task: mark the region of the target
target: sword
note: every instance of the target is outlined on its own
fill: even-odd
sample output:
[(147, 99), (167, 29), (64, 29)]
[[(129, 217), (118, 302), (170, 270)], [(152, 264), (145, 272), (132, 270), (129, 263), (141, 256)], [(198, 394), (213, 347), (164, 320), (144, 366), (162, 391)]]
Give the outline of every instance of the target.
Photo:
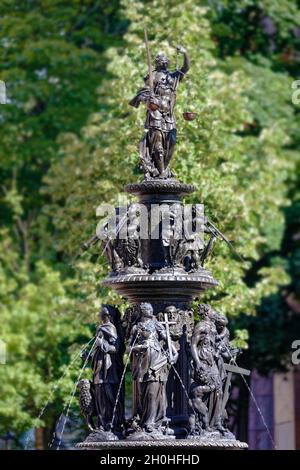
[(152, 65), (150, 49), (148, 39), (147, 29), (145, 26), (144, 31), (145, 45), (147, 54), (148, 72), (149, 76), (149, 80), (150, 92), (152, 92), (153, 94), (154, 89), (153, 80)]

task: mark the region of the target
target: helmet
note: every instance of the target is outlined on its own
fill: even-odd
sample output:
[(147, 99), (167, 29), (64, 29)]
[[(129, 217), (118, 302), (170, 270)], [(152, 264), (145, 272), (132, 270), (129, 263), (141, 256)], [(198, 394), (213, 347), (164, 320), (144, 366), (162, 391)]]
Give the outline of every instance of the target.
[(163, 67), (167, 67), (169, 63), (169, 59), (168, 58), (163, 52), (159, 52), (156, 56), (155, 60), (156, 66)]

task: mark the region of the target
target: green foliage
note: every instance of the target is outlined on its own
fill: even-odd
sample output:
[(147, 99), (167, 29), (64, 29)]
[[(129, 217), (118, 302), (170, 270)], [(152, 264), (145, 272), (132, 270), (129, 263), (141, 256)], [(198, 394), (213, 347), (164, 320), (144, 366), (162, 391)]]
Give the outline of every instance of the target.
[[(98, 109), (96, 89), (104, 76), (106, 60), (102, 52), (109, 46), (118, 45), (126, 24), (119, 15), (119, 2), (102, 0), (93, 2), (74, 0), (67, 2), (60, 0), (25, 1), (5, 0), (0, 4), (0, 78), (6, 82), (8, 103), (0, 107), (0, 169), (1, 239), (0, 243), (1, 261), (1, 326), (0, 337), (8, 344), (8, 363), (0, 368), (1, 388), (0, 432), (9, 429), (18, 435), (32, 425), (48, 395), (69, 362), (72, 354), (91, 332), (83, 326), (87, 321), (93, 323), (96, 306), (90, 296), (91, 271), (87, 274), (77, 269), (77, 278), (65, 277), (68, 267), (59, 256), (54, 243), (55, 233), (52, 223), (43, 209), (48, 197), (41, 192), (41, 182), (52, 163), (60, 157), (58, 137), (61, 131), (79, 132), (90, 113)], [(64, 402), (69, 395), (80, 364), (80, 359), (62, 381), (42, 419), (45, 427), (51, 429), (62, 410)]]
[[(76, 253), (79, 239), (84, 240), (83, 229), (90, 230), (95, 224), (95, 208), (103, 201), (117, 202), (117, 196), (125, 183), (137, 177), (130, 174), (137, 161), (137, 145), (142, 132), (144, 108), (137, 113), (129, 108), (128, 103), (145, 73), (145, 57), (143, 41), (143, 25), (145, 17), (150, 27), (150, 43), (154, 52), (158, 47), (166, 49), (175, 65), (174, 39), (178, 39), (189, 48), (193, 67), (179, 89), (177, 105), (179, 140), (173, 165), (181, 180), (196, 183), (198, 190), (193, 199), (205, 203), (207, 213), (234, 242), (236, 247), (246, 260), (244, 265), (231, 254), (220, 242), (210, 266), (220, 284), (219, 288), (207, 294), (204, 300), (211, 301), (231, 317), (242, 313), (253, 314), (262, 297), (277, 290), (278, 286), (289, 280), (281, 266), (264, 268), (254, 285), (249, 287), (244, 279), (248, 268), (266, 252), (279, 247), (284, 227), (284, 219), (280, 208), (287, 204), (285, 183), (289, 172), (293, 170), (293, 163), (286, 159), (284, 146), (290, 142), (286, 121), (293, 119), (293, 106), (288, 104), (290, 82), (289, 78), (268, 71), (260, 79), (259, 89), (256, 82), (258, 67), (246, 62), (220, 61), (216, 56), (216, 47), (211, 38), (211, 28), (206, 16), (207, 10), (187, 0), (182, 15), (182, 2), (164, 2), (163, 6), (156, 3), (123, 2), (126, 13), (132, 21), (125, 36), (126, 46), (121, 50), (113, 47), (107, 51), (108, 71), (113, 78), (103, 82), (99, 88), (99, 101), (103, 112), (93, 115), (82, 130), (80, 137), (68, 134), (60, 136), (62, 159), (53, 165), (45, 180), (52, 203), (48, 209), (59, 232), (59, 249)], [(263, 95), (268, 72), (275, 81), (274, 89), (280, 90), (277, 107), (284, 102), (285, 109), (278, 115), (268, 110), (268, 103), (261, 102), (257, 87)], [(180, 117), (186, 106), (197, 110), (199, 117), (194, 123), (185, 123)], [(247, 129), (259, 122), (259, 136), (250, 134)], [(262, 66), (259, 74), (265, 72)]]
[[(1, 252), (1, 263), (0, 276), (1, 280), (0, 305), (1, 324), (0, 337), (7, 345), (7, 363), (0, 367), (0, 393), (2, 398), (0, 405), (0, 434), (6, 433), (7, 428), (19, 433), (35, 425), (45, 424), (51, 427), (62, 410), (64, 401), (70, 392), (73, 382), (78, 374), (80, 359), (74, 362), (68, 373), (65, 369), (80, 348), (78, 344), (87, 341), (91, 333), (89, 327), (83, 323), (78, 307), (79, 300), (74, 289), (74, 281), (70, 280), (63, 281), (59, 273), (41, 261), (36, 264), (34, 280), (30, 280), (25, 266), (19, 263), (18, 257), (9, 250), (12, 244), (6, 232), (2, 232), (1, 245), (8, 248), (7, 252)], [(40, 420), (36, 420), (51, 391), (52, 395), (51, 406)], [(65, 372), (65, 376), (59, 385), (56, 389), (57, 382)]]
[[(247, 282), (252, 285), (263, 275), (266, 268), (284, 270), (290, 279), (283, 289), (279, 289), (270, 295), (266, 291), (262, 298), (255, 317), (242, 316), (233, 323), (233, 328), (247, 328), (250, 336), (248, 360), (250, 367), (257, 368), (266, 373), (279, 367), (290, 367), (291, 342), (300, 335), (300, 326), (297, 314), (299, 310), (299, 297), (297, 260), (299, 256), (299, 155), (299, 110), (291, 107), (291, 82), (299, 77), (300, 70), (297, 49), (299, 49), (299, 6), (297, 2), (281, 2), (249, 1), (237, 3), (229, 1), (220, 3), (210, 11), (215, 38), (221, 57), (226, 56), (226, 69), (233, 70), (242, 68), (252, 80), (253, 85), (248, 92), (249, 106), (255, 121), (247, 128), (248, 133), (260, 138), (266, 126), (271, 130), (272, 145), (268, 150), (288, 162), (288, 166), (278, 171), (274, 163), (270, 161), (270, 171), (275, 178), (274, 187), (284, 182), (287, 189), (287, 204), (279, 212), (272, 211), (266, 219), (261, 218), (269, 244), (268, 249), (262, 251), (259, 258), (252, 266), (247, 275)], [(227, 25), (222, 29), (223, 21)], [(221, 29), (217, 28), (221, 21)]]
[[(19, 214), (30, 232), (30, 237), (26, 234), (27, 238), (36, 237), (41, 244), (40, 251), (28, 241), (27, 248), (33, 251), (30, 256), (33, 261), (45, 256), (52, 261), (55, 256), (47, 232), (50, 228), (39, 212), (45, 203), (45, 198), (40, 191), (41, 181), (52, 162), (57, 159), (58, 145), (56, 139), (61, 131), (78, 132), (85, 122), (90, 113), (97, 110), (96, 90), (103, 77), (106, 61), (101, 53), (109, 45), (118, 44), (121, 32), (126, 25), (118, 16), (118, 0), (112, 2), (104, 0), (94, 2), (74, 0), (67, 2), (59, 0), (44, 0), (31, 2), (7, 1), (1, 2), (0, 11), (0, 24), (1, 30), (0, 45), (0, 77), (7, 85), (8, 103), (0, 109), (0, 133), (1, 145), (0, 152), (1, 202), (3, 209), (3, 223), (12, 224), (15, 211), (16, 198), (19, 205)], [(23, 239), (24, 231), (16, 224), (15, 229)]]
[(271, 59), (276, 61), (277, 65), (281, 65), (285, 68), (289, 59), (290, 54), (294, 52), (299, 46), (299, 39), (293, 31), (299, 26), (300, 16), (299, 6), (297, 0), (242, 0), (238, 2), (234, 0), (226, 0), (216, 1), (214, 0), (209, 2), (211, 8), (209, 12), (212, 23), (212, 29), (222, 57), (229, 55), (242, 55), (254, 61), (261, 59), (261, 55), (265, 55), (267, 60)]

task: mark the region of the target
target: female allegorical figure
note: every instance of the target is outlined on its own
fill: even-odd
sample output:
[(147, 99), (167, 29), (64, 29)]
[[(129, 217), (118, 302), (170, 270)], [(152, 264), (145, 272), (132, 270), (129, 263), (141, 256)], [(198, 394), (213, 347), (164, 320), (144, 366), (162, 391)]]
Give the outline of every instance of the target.
[(93, 381), (93, 388), (97, 418), (97, 429), (104, 431), (121, 431), (124, 420), (124, 387), (121, 388), (115, 412), (114, 422), (112, 422), (121, 376), (124, 368), (123, 363), (124, 344), (118, 310), (108, 305), (103, 305), (99, 315), (101, 323), (97, 330), (97, 337), (92, 357)]
[[(133, 327), (129, 343), (129, 349), (132, 353), (132, 377), (136, 385), (136, 397), (135, 410), (138, 420), (139, 426), (147, 432), (151, 432), (159, 429), (166, 419), (167, 400), (166, 395), (166, 383), (168, 378), (169, 366), (168, 356), (160, 341), (166, 344), (167, 340), (167, 336), (166, 331), (163, 325), (157, 321), (153, 314), (153, 309), (151, 304), (143, 302), (140, 306), (140, 318), (138, 323)], [(177, 352), (175, 348), (172, 344), (172, 355), (176, 361)]]

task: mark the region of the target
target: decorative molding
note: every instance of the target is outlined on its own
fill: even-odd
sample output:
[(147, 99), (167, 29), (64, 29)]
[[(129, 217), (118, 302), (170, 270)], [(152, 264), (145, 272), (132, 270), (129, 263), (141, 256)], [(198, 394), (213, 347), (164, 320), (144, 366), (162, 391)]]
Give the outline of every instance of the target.
[(125, 191), (132, 194), (169, 194), (185, 195), (194, 192), (196, 188), (193, 184), (187, 184), (181, 183), (175, 179), (153, 179), (149, 180), (145, 180), (140, 183), (135, 183), (129, 184), (125, 186)]

